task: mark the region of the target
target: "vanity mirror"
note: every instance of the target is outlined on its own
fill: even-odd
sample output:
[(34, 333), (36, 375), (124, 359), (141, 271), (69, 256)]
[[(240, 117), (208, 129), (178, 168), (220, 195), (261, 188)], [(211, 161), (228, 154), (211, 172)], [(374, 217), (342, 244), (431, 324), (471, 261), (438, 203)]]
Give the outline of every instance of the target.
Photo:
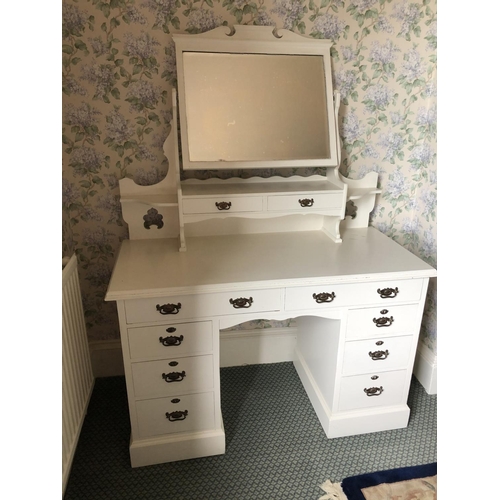
[(199, 52), (184, 51), (179, 43), (180, 70), (179, 91), (181, 115), (183, 159), (183, 169), (210, 168), (267, 168), (289, 166), (333, 166), (337, 164), (336, 145), (336, 124), (334, 118), (331, 76), (327, 81), (325, 71), (325, 58), (320, 55), (254, 54)]
[[(179, 237), (179, 250), (187, 251), (188, 224), (194, 235), (208, 235), (321, 230), (337, 243), (341, 243), (340, 224), (345, 217), (346, 202), (356, 200), (356, 206), (349, 211), (350, 226), (365, 226), (376, 195), (377, 174), (373, 173), (360, 181), (349, 180), (340, 175), (339, 93), (333, 90), (330, 50), (331, 41), (310, 38), (285, 30), (276, 30), (268, 26), (223, 26), (198, 35), (175, 34), (178, 94), (173, 90), (171, 132), (164, 145), (164, 152), (169, 161), (169, 170), (165, 180), (155, 186), (139, 187), (128, 179), (120, 181), (121, 199), (124, 218), (129, 225), (131, 239)], [(260, 177), (198, 180), (192, 178), (181, 181), (181, 170), (262, 170), (325, 167), (325, 175)], [(178, 149), (177, 117), (180, 121), (181, 155)]]

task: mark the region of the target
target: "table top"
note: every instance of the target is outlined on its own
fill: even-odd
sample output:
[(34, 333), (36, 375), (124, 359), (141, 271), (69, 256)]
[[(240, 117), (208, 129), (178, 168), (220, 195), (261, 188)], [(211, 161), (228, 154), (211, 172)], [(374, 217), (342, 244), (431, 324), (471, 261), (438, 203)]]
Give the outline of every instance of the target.
[(312, 285), (366, 282), (380, 280), (403, 279), (434, 277), (438, 274), (435, 269), (388, 237), (372, 227), (347, 230), (342, 233), (342, 243), (335, 243), (321, 231), (314, 231), (193, 237), (187, 239), (187, 252), (178, 252), (178, 239), (123, 240), (106, 296), (106, 301), (135, 299), (177, 294), (207, 293), (211, 292)]

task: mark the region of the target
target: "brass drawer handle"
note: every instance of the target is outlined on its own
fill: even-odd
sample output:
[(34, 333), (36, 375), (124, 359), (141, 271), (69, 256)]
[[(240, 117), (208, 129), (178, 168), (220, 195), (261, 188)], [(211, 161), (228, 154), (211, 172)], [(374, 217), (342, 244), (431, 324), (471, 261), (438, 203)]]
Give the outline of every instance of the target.
[(230, 209), (232, 205), (231, 202), (227, 202), (221, 201), (223, 202), (215, 202), (215, 204), (218, 210), (228, 210)]
[(170, 304), (164, 304), (160, 306), (158, 303), (156, 306), (156, 310), (161, 313), (160, 314), (164, 315), (173, 314), (178, 314), (178, 313), (181, 308), (181, 303), (176, 304), (172, 304), (168, 303)]
[(166, 347), (173, 346), (177, 346), (181, 345), (181, 344), (184, 339), (183, 335), (179, 335), (181, 336), (170, 336), (163, 338), (165, 337), (159, 337), (159, 341), (162, 345)]
[(184, 379), (186, 375), (185, 371), (181, 371), (183, 372), (171, 372), (167, 374), (163, 373), (162, 378), (168, 383), (176, 382), (180, 382)]
[(253, 298), (252, 297), (246, 298), (241, 298), (234, 299), (230, 298), (229, 300), (230, 304), (232, 304), (234, 308), (238, 309), (241, 308), (250, 308), (253, 302)]
[(384, 390), (382, 386), (378, 387), (376, 387), (366, 388), (364, 390), (365, 394), (369, 397), (374, 396), (380, 396), (383, 391)]
[(317, 294), (315, 292), (312, 296), (314, 300), (318, 303), (325, 303), (332, 302), (336, 296), (334, 292), (330, 293), (325, 292)]
[(303, 207), (312, 207), (314, 203), (314, 199), (310, 199), (304, 198), (306, 199), (299, 199), (298, 201), (302, 208)]
[(381, 297), (382, 299), (391, 298), (395, 298), (399, 292), (398, 288), (397, 287), (395, 288), (391, 288), (377, 289), (377, 291)]
[(171, 422), (185, 420), (188, 414), (188, 410), (183, 410), (185, 411), (175, 411), (171, 413), (168, 412), (165, 414), (167, 419)]
[(376, 327), (390, 327), (394, 321), (394, 319), (392, 316), (389, 318), (387, 317), (373, 318), (373, 321), (376, 325)]
[(371, 350), (368, 354), (372, 359), (373, 360), (383, 360), (387, 358), (389, 354), (389, 351), (387, 350), (384, 351), (380, 350), (379, 351), (371, 352)]

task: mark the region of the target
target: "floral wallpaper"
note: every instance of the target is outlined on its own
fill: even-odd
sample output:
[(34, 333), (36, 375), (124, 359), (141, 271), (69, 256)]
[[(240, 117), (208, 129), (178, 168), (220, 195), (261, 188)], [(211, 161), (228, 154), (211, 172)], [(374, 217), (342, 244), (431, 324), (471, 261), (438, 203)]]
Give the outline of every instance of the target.
[[(143, 185), (155, 184), (165, 176), (169, 164), (162, 151), (162, 144), (170, 131), (172, 87), (176, 85), (174, 48), (170, 34), (181, 32), (196, 34), (223, 25), (249, 24), (272, 25), (308, 36), (332, 40), (333, 83), (343, 97), (340, 112), (342, 147), (341, 173), (357, 179), (374, 170), (378, 172), (381, 191), (371, 218), (371, 224), (434, 267), (436, 263), (436, 59), (437, 37), (436, 0), (64, 0), (62, 6), (62, 74), (63, 106), (62, 129), (63, 157), (62, 200), (63, 254), (78, 253), (89, 341), (119, 338), (119, 330), (115, 304), (103, 301), (121, 240), (129, 236), (121, 216), (118, 180), (128, 176)], [(420, 340), (436, 354), (436, 282), (433, 278), (430, 285)], [(203, 178), (220, 175), (212, 170), (190, 174)], [(271, 327), (275, 323), (261, 322), (256, 326)], [(278, 172), (264, 171), (258, 175), (273, 175)]]

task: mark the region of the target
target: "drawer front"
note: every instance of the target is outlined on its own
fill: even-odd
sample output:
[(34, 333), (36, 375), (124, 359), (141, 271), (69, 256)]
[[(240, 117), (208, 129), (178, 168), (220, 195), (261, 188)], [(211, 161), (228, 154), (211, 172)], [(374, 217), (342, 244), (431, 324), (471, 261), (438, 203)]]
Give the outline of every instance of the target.
[(341, 208), (343, 193), (326, 193), (322, 194), (304, 193), (305, 194), (287, 195), (282, 195), (268, 196), (268, 211), (300, 211), (305, 212), (310, 211), (336, 209)]
[(186, 355), (200, 353), (206, 353), (212, 351), (212, 324), (209, 320), (205, 322), (181, 323), (170, 325), (166, 324), (159, 326), (132, 328), (128, 329), (128, 335), (130, 354), (130, 359), (153, 358), (169, 358), (181, 355)]
[(215, 419), (214, 396), (212, 392), (199, 394), (183, 395), (169, 398), (151, 399), (137, 402), (136, 406), (140, 439), (158, 435), (192, 431), (200, 431), (213, 429), (215, 425)]
[(132, 372), (135, 395), (136, 399), (161, 397), (198, 391), (200, 392), (213, 390), (213, 378), (214, 374), (213, 359), (212, 355), (201, 356), (135, 363), (132, 363)]
[(383, 335), (383, 336), (395, 334), (412, 333), (418, 329), (420, 324), (417, 317), (419, 310), (419, 304), (406, 305), (370, 308), (350, 310), (347, 317), (347, 327), (346, 338), (349, 340), (359, 338), (374, 338)]
[(400, 336), (402, 337), (383, 338), (346, 342), (344, 350), (343, 365), (342, 374), (345, 376), (366, 373), (371, 373), (375, 371), (386, 371), (400, 369), (406, 369), (410, 360), (410, 354), (413, 342), (413, 336)]
[(209, 213), (214, 214), (218, 213), (225, 214), (229, 213), (254, 212), (261, 212), (263, 207), (263, 201), (261, 196), (245, 197), (247, 196), (240, 197), (226, 196), (222, 195), (217, 197), (197, 198), (193, 199), (183, 198), (183, 214), (204, 214)]
[(126, 301), (125, 306), (127, 324), (146, 322), (162, 322), (175, 321), (206, 316), (216, 316), (281, 310), (281, 289), (271, 289), (269, 290), (253, 290), (205, 294), (164, 297), (149, 299), (143, 299)]
[(354, 306), (366, 304), (382, 305), (386, 308), (393, 304), (405, 302), (416, 302), (420, 300), (423, 279), (414, 280), (397, 280), (382, 282), (347, 284), (340, 284), (287, 288), (285, 294), (285, 310), (293, 310)]
[(399, 370), (382, 373), (373, 373), (362, 375), (347, 377), (343, 377), (341, 380), (339, 404), (339, 411), (344, 411), (382, 406), (390, 406), (404, 403), (405, 389), (407, 374), (407, 370)]

